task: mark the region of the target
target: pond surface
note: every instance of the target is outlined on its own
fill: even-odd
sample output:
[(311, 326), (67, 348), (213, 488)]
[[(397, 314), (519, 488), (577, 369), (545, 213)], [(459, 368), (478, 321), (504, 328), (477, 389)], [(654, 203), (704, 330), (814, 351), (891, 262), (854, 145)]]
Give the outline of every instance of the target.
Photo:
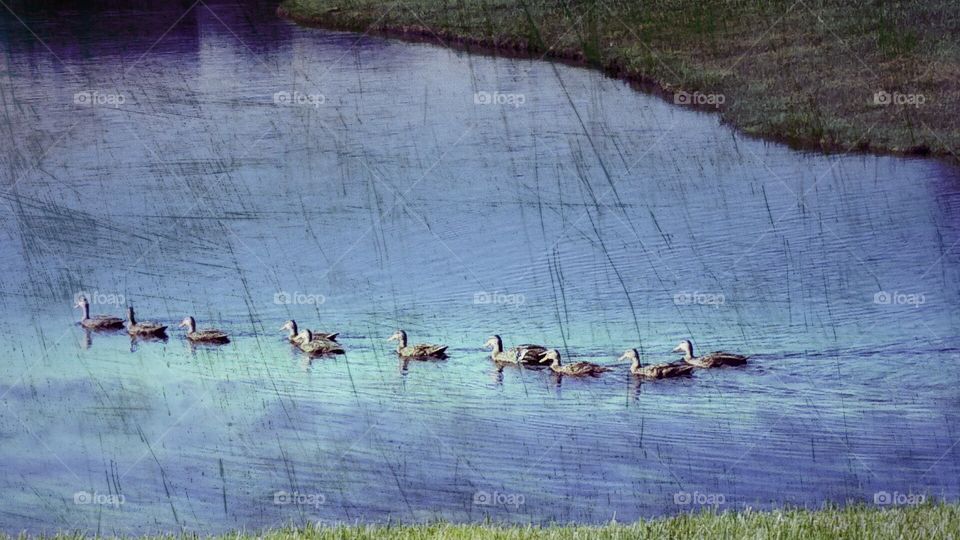
[[(543, 62), (472, 55), (436, 47), (296, 27), (273, 17), (273, 5), (212, 3), (90, 13), (18, 9), (0, 22), (2, 132), (0, 203), (0, 355), (0, 531), (76, 529), (104, 533), (253, 530), (291, 523), (469, 521), (601, 523), (680, 513), (708, 506), (727, 510), (928, 497), (956, 501), (960, 492), (960, 264), (960, 169), (935, 160), (805, 153), (738, 135), (709, 114), (685, 110), (591, 71)], [(167, 342), (131, 342), (124, 334), (84, 334), (72, 303), (80, 291), (92, 299), (94, 313), (119, 314), (131, 302), (142, 318), (177, 324), (187, 314), (233, 335), (228, 346), (190, 348), (176, 330)], [(675, 360), (670, 350), (687, 337), (701, 350), (723, 349), (753, 355), (748, 367), (699, 372), (689, 379), (639, 383), (616, 358), (634, 346), (652, 363)], [(559, 379), (547, 371), (496, 368), (480, 345), (495, 332), (507, 343), (549, 343), (570, 360), (587, 360), (617, 367), (597, 380)], [(345, 356), (310, 361), (291, 349), (278, 327), (290, 317), (309, 327), (341, 332)], [(400, 327), (414, 340), (450, 344), (448, 361), (400, 364), (385, 339)]]

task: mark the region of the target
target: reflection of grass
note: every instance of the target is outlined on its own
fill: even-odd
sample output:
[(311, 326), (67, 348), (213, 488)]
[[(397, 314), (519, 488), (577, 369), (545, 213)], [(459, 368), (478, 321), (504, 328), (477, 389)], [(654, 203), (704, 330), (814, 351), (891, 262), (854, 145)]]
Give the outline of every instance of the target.
[[(890, 3), (836, 0), (813, 2), (778, 0), (763, 2), (703, 0), (655, 0), (647, 3), (624, 0), (446, 0), (405, 0), (395, 4), (373, 0), (284, 0), (279, 11), (295, 21), (329, 27), (433, 40), (456, 46), (481, 46), (536, 56), (547, 55), (593, 65), (671, 93), (679, 89), (725, 95), (722, 117), (748, 133), (781, 138), (798, 144), (829, 149), (865, 149), (911, 153), (960, 154), (960, 45), (955, 21), (960, 20), (960, 3), (950, 0)], [(875, 105), (874, 92), (882, 91), (924, 95), (923, 106)]]

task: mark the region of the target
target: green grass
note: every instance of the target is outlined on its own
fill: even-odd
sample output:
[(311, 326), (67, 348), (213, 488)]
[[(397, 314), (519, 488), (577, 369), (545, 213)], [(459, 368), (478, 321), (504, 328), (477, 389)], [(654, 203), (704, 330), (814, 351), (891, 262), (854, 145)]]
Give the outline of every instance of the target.
[[(854, 150), (960, 156), (960, 1), (903, 2), (824, 0), (654, 0), (647, 2), (620, 0), (285, 0), (278, 9), (281, 15), (304, 24), (430, 41), (453, 47), (479, 47), (517, 54), (557, 58), (595, 66), (612, 74), (648, 85), (669, 97), (678, 90), (724, 95), (721, 117), (749, 134), (780, 139), (801, 146), (843, 151)], [(874, 104), (875, 92), (924, 96), (922, 106)]]
[[(859, 506), (815, 511), (797, 510), (766, 512), (738, 512), (690, 514), (629, 524), (611, 524), (599, 526), (557, 526), (541, 527), (498, 525), (458, 525), (441, 523), (417, 525), (311, 527), (303, 529), (285, 528), (258, 534), (234, 533), (220, 536), (204, 537), (226, 540), (335, 540), (384, 539), (407, 540), (435, 540), (481, 539), (526, 540), (661, 538), (689, 539), (694, 538), (745, 538), (789, 540), (846, 539), (900, 539), (957, 538), (960, 534), (960, 504), (926, 504), (916, 507), (878, 508)], [(84, 538), (80, 534), (55, 536), (63, 540)], [(198, 538), (187, 535), (154, 538)]]

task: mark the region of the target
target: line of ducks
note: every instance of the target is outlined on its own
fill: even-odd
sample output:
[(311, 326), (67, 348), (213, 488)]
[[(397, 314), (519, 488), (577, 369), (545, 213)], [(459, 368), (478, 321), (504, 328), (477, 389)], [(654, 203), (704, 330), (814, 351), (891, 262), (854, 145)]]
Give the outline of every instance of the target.
[[(587, 362), (562, 364), (560, 353), (556, 350), (533, 344), (523, 344), (505, 350), (500, 335), (493, 335), (483, 344), (483, 348), (491, 348), (491, 359), (496, 363), (538, 366), (547, 366), (556, 373), (571, 376), (598, 376), (614, 368)], [(637, 349), (628, 349), (617, 361), (631, 361), (630, 373), (645, 378), (658, 379), (691, 375), (695, 368), (710, 368), (744, 365), (749, 357), (720, 351), (698, 357), (694, 355), (692, 342), (684, 340), (671, 352), (684, 354), (682, 362), (643, 365)], [(125, 328), (132, 337), (165, 339), (167, 327), (159, 323), (137, 321), (132, 305), (127, 308), (127, 321), (112, 316), (96, 315), (91, 317), (88, 300), (81, 295), (74, 306), (83, 310), (80, 326), (88, 330), (117, 330)], [(344, 348), (336, 341), (339, 334), (301, 329), (294, 320), (288, 320), (279, 330), (288, 332), (288, 341), (310, 356), (345, 354)], [(386, 340), (397, 342), (396, 353), (402, 360), (424, 360), (445, 359), (448, 346), (422, 343), (410, 345), (405, 330), (398, 330)], [(197, 329), (196, 322), (191, 315), (181, 321), (179, 327), (187, 329), (185, 336), (190, 342), (217, 345), (230, 343), (229, 335), (218, 329)]]
[[(658, 379), (691, 375), (695, 368), (711, 368), (744, 365), (747, 361), (747, 356), (719, 351), (698, 357), (694, 355), (692, 342), (684, 339), (672, 352), (685, 354), (681, 362), (646, 365), (642, 364), (639, 352), (634, 348), (626, 350), (617, 361), (631, 361), (630, 372), (644, 378)], [(548, 349), (540, 345), (524, 344), (505, 350), (500, 335), (493, 335), (484, 343), (484, 347), (492, 349), (491, 358), (496, 362), (529, 365), (548, 365), (553, 371), (564, 375), (577, 376), (597, 376), (613, 368), (587, 362), (578, 362), (570, 364), (562, 364), (560, 354), (556, 349)]]

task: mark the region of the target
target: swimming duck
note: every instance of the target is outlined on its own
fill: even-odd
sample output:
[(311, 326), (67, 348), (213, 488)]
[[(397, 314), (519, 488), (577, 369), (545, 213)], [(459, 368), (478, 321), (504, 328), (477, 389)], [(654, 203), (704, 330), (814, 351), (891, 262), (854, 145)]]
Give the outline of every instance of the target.
[(127, 312), (128, 316), (127, 331), (131, 336), (148, 337), (165, 337), (167, 326), (151, 322), (142, 322), (138, 323), (135, 318), (133, 306), (129, 306)]
[(691, 374), (696, 366), (685, 364), (659, 364), (642, 366), (639, 353), (636, 349), (628, 349), (619, 359), (620, 361), (631, 360), (631, 365), (630, 370), (632, 374), (645, 378), (658, 379), (672, 377), (686, 376)]
[(571, 364), (562, 365), (559, 352), (554, 349), (550, 349), (544, 354), (543, 361), (552, 361), (550, 368), (555, 372), (563, 375), (574, 376), (597, 376), (604, 372), (612, 370), (610, 368), (601, 366), (588, 362), (578, 362)]
[(444, 345), (424, 344), (407, 345), (407, 333), (403, 330), (397, 330), (393, 335), (388, 338), (388, 342), (394, 340), (398, 341), (397, 349), (397, 353), (400, 357), (407, 358), (434, 358), (441, 359), (447, 356), (445, 352), (448, 346)]
[(311, 355), (340, 354), (344, 354), (344, 349), (338, 343), (313, 335), (309, 329), (305, 329), (301, 331), (295, 344), (304, 352)]
[[(288, 320), (280, 329), (281, 331), (286, 330), (288, 331), (288, 338), (290, 342), (296, 344), (300, 338), (298, 326), (295, 320)], [(339, 334), (337, 333), (327, 333), (311, 331), (311, 333), (315, 339), (319, 338), (331, 341), (335, 341)]]
[(718, 351), (699, 357), (694, 356), (692, 343), (688, 340), (683, 340), (672, 352), (680, 352), (684, 353), (684, 361), (688, 364), (698, 367), (705, 368), (709, 368), (725, 366), (737, 366), (745, 364), (748, 358), (747, 356)]
[(89, 311), (89, 301), (83, 296), (79, 296), (74, 307), (83, 309), (83, 314), (80, 323), (83, 328), (94, 330), (113, 330), (123, 328), (123, 320), (119, 318), (102, 315), (96, 315), (91, 317)]
[(226, 333), (216, 329), (211, 329), (197, 330), (195, 320), (192, 316), (188, 316), (180, 323), (179, 327), (187, 327), (187, 332), (186, 337), (190, 342), (221, 344), (225, 344), (230, 342), (228, 335)]
[(538, 364), (543, 360), (543, 356), (546, 352), (546, 348), (542, 346), (529, 344), (523, 344), (505, 351), (503, 348), (503, 343), (500, 335), (493, 335), (483, 344), (484, 348), (492, 348), (491, 358), (496, 362), (509, 363), (527, 363)]

